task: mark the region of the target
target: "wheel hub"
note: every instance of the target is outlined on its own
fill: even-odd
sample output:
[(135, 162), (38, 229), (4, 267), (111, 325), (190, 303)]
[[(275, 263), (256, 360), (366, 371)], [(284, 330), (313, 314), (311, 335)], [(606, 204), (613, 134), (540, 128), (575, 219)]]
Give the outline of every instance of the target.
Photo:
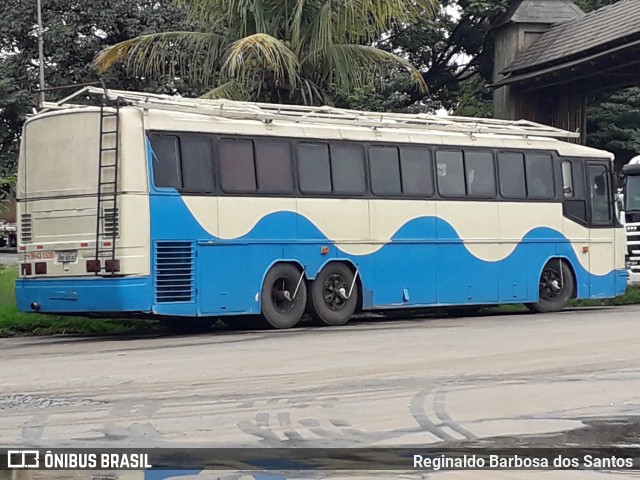
[(327, 278), (324, 284), (323, 299), (328, 308), (335, 310), (341, 310), (346, 304), (348, 299), (347, 292), (347, 286), (346, 281), (342, 275), (338, 274), (333, 274)]

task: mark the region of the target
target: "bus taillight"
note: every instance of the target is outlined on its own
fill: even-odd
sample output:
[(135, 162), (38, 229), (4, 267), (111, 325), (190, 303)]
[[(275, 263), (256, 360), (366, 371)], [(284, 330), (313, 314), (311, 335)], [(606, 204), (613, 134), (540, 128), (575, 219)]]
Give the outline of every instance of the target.
[(105, 265), (105, 271), (110, 273), (119, 272), (120, 270), (120, 261), (118, 260), (106, 260)]
[(86, 263), (86, 271), (89, 272), (93, 273), (100, 272), (101, 268), (101, 265), (100, 260), (87, 260)]

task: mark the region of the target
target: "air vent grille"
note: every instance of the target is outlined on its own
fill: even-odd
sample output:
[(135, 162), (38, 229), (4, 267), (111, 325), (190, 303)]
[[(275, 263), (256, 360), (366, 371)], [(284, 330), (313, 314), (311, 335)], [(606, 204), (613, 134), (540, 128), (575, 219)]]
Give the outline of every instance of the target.
[(32, 232), (32, 218), (31, 214), (22, 214), (20, 218), (20, 222), (21, 242), (24, 243), (30, 243), (33, 237)]
[(194, 302), (194, 252), (193, 245), (189, 242), (175, 242), (165, 241), (156, 243), (156, 257), (155, 264), (156, 286), (155, 290), (157, 303), (182, 302)]
[(119, 236), (119, 212), (118, 208), (104, 208), (102, 213), (103, 229), (103, 235), (107, 237)]

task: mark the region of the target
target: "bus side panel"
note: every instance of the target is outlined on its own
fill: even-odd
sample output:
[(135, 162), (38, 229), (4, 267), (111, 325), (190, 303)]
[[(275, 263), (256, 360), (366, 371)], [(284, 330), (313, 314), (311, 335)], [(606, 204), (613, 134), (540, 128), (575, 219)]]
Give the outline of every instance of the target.
[[(373, 243), (370, 254), (359, 258), (364, 289), (372, 293), (371, 304), (365, 304), (365, 308), (371, 308), (375, 306), (403, 306), (435, 304), (437, 300), (436, 278), (437, 270), (437, 233), (435, 214), (435, 206), (433, 202), (413, 200), (400, 201), (396, 200), (370, 200), (369, 205), (369, 218), (371, 237)], [(362, 257), (367, 258), (367, 262), (363, 262)]]
[[(538, 301), (538, 281), (543, 267), (551, 258), (566, 258), (575, 269), (579, 285), (589, 281), (590, 273), (581, 263), (573, 245), (554, 224), (562, 221), (553, 216), (558, 205), (534, 205), (525, 220), (517, 211), (523, 205), (512, 205), (501, 215), (499, 235), (485, 225), (460, 222), (460, 201), (439, 209), (442, 217), (427, 216), (411, 218), (380, 218), (382, 224), (387, 221), (389, 233), (372, 228), (368, 240), (360, 230), (360, 204), (350, 210), (326, 200), (300, 208), (300, 199), (228, 197), (198, 199), (173, 195), (154, 195), (152, 202), (154, 241), (182, 241), (195, 245), (196, 261), (197, 295), (179, 311), (178, 305), (156, 304), (154, 311), (161, 313), (187, 314), (193, 310), (202, 315), (259, 313), (261, 287), (264, 276), (273, 263), (282, 261), (296, 263), (303, 268), (308, 279), (312, 280), (326, 263), (336, 259), (349, 262), (358, 268), (363, 286), (364, 309), (419, 306), (530, 302)], [(341, 223), (331, 225), (329, 217), (339, 211), (343, 216)], [(614, 282), (614, 271), (601, 276), (602, 282)], [(487, 202), (486, 210), (496, 206)], [(370, 204), (371, 212), (379, 207)], [(220, 222), (211, 220), (216, 214)]]
[(497, 204), (490, 202), (440, 202), (436, 204), (438, 237), (437, 276), (438, 295), (437, 300), (439, 305), (472, 304), (483, 304), (497, 302), (499, 297), (499, 283), (501, 263), (500, 250), (497, 241), (499, 237), (498, 214)]

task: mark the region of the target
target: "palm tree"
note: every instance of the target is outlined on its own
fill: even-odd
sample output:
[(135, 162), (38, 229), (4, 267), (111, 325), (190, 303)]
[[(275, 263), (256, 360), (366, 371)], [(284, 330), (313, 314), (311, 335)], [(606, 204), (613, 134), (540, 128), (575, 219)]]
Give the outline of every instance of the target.
[(177, 31), (145, 35), (113, 45), (100, 52), (94, 60), (94, 66), (102, 72), (121, 62), (136, 75), (149, 75), (173, 78), (180, 77), (209, 91), (203, 97), (310, 104), (330, 102), (330, 89), (346, 92), (369, 85), (382, 83), (383, 79), (400, 68), (408, 71), (418, 88), (425, 92), (427, 88), (421, 73), (406, 60), (392, 53), (375, 48), (374, 44), (394, 23), (411, 22), (420, 16), (432, 16), (437, 0), (175, 0), (188, 10), (188, 19), (197, 31)]

